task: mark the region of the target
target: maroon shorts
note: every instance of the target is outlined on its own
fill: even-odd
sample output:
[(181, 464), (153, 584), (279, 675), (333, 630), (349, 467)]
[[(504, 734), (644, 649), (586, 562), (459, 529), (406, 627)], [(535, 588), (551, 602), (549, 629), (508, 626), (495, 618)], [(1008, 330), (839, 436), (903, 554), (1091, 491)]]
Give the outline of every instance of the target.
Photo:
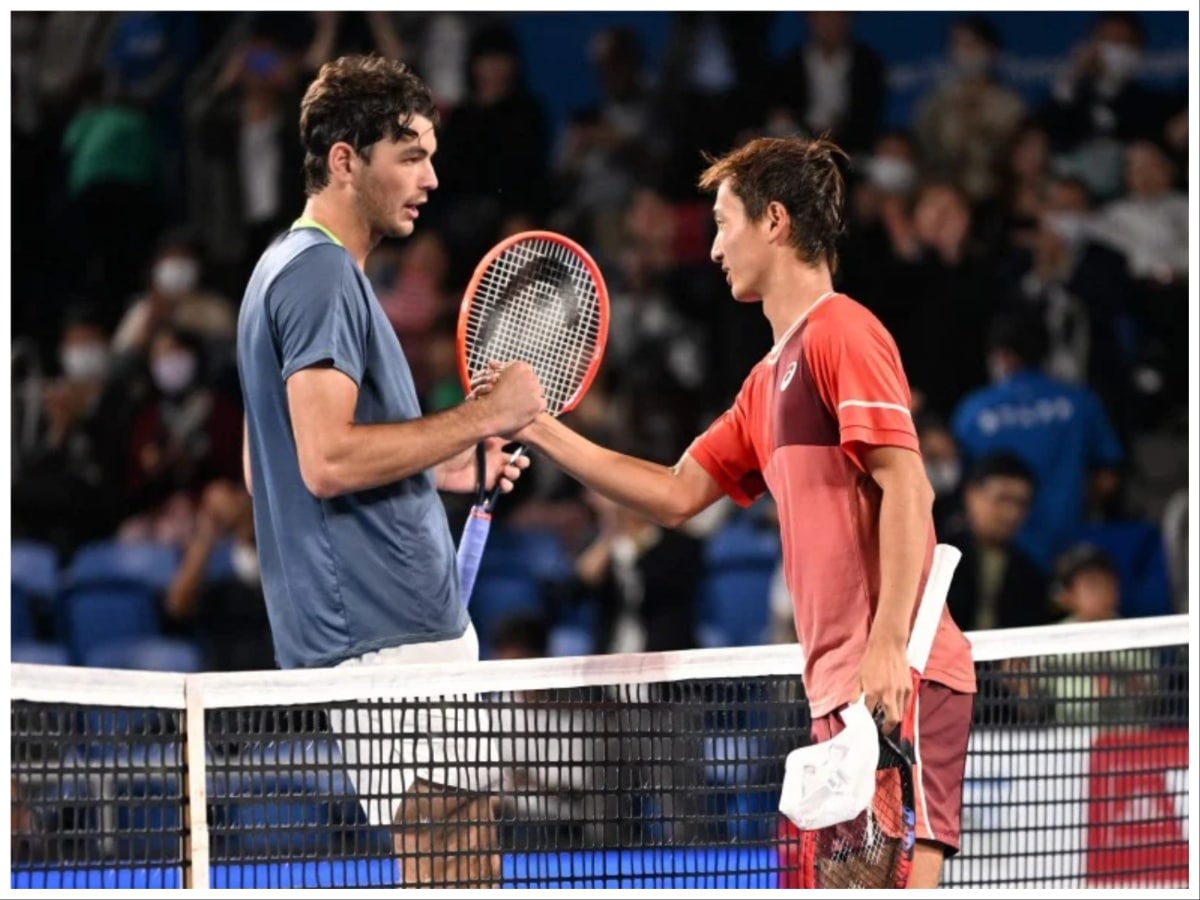
[[(972, 715), (974, 695), (957, 692), (937, 682), (921, 682), (916, 705), (914, 787), (916, 807), (916, 836), (918, 840), (931, 841), (944, 845), (948, 857), (959, 851), (963, 780)], [(817, 743), (828, 740), (842, 730), (841, 720), (834, 712), (812, 722), (812, 740)]]

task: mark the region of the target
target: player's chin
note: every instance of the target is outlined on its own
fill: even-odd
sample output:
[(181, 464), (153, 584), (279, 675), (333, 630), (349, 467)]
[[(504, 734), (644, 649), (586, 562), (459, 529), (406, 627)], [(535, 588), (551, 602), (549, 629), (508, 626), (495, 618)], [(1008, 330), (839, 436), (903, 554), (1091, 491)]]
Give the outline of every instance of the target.
[(389, 234), (390, 237), (397, 238), (404, 238), (412, 235), (415, 229), (415, 223), (412, 219), (406, 218), (400, 218), (394, 222)]

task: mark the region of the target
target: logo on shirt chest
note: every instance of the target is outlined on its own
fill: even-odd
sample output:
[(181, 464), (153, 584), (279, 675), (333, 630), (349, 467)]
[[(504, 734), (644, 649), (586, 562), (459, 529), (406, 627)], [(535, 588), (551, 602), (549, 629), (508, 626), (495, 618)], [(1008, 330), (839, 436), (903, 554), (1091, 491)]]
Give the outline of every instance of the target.
[(798, 363), (794, 360), (787, 368), (783, 377), (780, 382), (779, 389), (781, 392), (786, 391), (792, 381), (797, 369)]

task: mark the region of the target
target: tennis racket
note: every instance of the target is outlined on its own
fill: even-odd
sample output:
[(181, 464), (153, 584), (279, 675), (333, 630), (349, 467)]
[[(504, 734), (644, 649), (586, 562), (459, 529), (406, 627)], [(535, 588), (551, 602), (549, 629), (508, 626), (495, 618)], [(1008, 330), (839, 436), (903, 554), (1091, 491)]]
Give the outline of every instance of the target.
[[(470, 392), (473, 379), (486, 370), (489, 362), (523, 361), (532, 366), (543, 389), (549, 415), (558, 416), (573, 409), (584, 396), (601, 363), (607, 338), (609, 315), (608, 293), (600, 270), (588, 253), (573, 240), (552, 232), (532, 231), (513, 235), (493, 247), (479, 263), (465, 292), (458, 320), (457, 345), (460, 378), (465, 392)], [(476, 446), (477, 495), (460, 540), (457, 558), (462, 603), (469, 603), (490, 529), (491, 517), (501, 491), (498, 484), (489, 494), (486, 487), (486, 457), (484, 443)], [(515, 462), (527, 449), (520, 445), (509, 462)]]
[(947, 545), (938, 545), (907, 648), (912, 680), (912, 694), (898, 730), (890, 736), (879, 732), (880, 752), (875, 774), (875, 789), (871, 805), (852, 820), (815, 831), (804, 831), (801, 838), (801, 887), (816, 889), (845, 888), (887, 889), (907, 887), (915, 845), (916, 811), (913, 768), (915, 759), (915, 718), (918, 689), (943, 609), (948, 588), (962, 553)]

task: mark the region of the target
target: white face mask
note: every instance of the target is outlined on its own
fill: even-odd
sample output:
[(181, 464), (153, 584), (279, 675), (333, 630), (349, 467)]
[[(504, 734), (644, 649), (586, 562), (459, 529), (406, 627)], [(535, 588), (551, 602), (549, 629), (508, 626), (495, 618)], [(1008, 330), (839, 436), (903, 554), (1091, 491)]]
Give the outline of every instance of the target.
[(192, 291), (198, 282), (199, 270), (198, 264), (194, 260), (183, 257), (169, 257), (158, 262), (153, 269), (152, 279), (155, 289), (168, 297), (177, 297)]
[(235, 575), (239, 581), (248, 586), (255, 587), (261, 583), (258, 559), (255, 546), (251, 544), (237, 541), (231, 546), (231, 564)]
[(109, 352), (106, 345), (98, 343), (77, 344), (62, 348), (60, 360), (64, 375), (71, 381), (93, 381), (103, 379), (108, 372), (109, 360)]
[(1045, 224), (1048, 230), (1073, 246), (1077, 245), (1086, 239), (1089, 219), (1084, 213), (1064, 211), (1045, 214)]
[(1123, 43), (1106, 41), (1099, 44), (1099, 54), (1102, 68), (1105, 76), (1116, 83), (1123, 83), (1135, 75), (1141, 65), (1141, 53), (1136, 47)]
[(916, 174), (914, 166), (907, 160), (890, 156), (875, 156), (870, 159), (867, 165), (867, 176), (870, 183), (881, 190), (890, 193), (904, 194), (909, 192), (915, 184)]
[(152, 364), (152, 376), (155, 384), (162, 393), (172, 396), (180, 393), (192, 385), (196, 368), (196, 359), (191, 353), (175, 351), (158, 358)]
[(958, 486), (961, 476), (961, 466), (957, 460), (925, 460), (925, 467), (927, 476), (936, 496), (944, 496), (952, 493)]

